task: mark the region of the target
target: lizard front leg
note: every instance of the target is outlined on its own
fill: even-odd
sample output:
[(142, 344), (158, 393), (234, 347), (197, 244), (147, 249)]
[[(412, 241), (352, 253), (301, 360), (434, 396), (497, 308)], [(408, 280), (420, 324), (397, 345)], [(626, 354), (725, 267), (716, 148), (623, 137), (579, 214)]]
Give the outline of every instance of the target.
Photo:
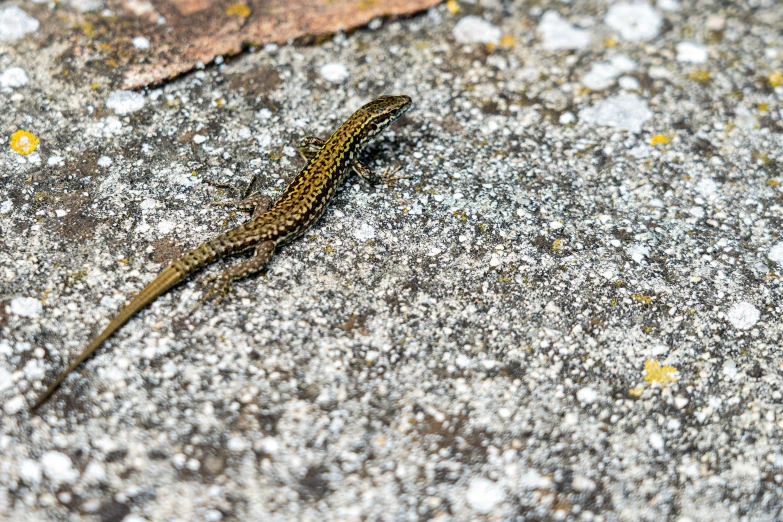
[[(260, 216), (266, 212), (270, 207), (272, 203), (272, 199), (270, 196), (262, 195), (257, 190), (251, 194), (246, 195), (255, 182), (256, 176), (254, 175), (246, 187), (241, 198), (237, 201), (231, 201), (215, 202), (211, 205), (218, 206), (233, 206), (240, 210), (252, 212), (252, 219)], [(235, 188), (227, 185), (219, 184), (210, 181), (209, 183), (218, 186), (231, 188), (235, 190)]]
[[(390, 175), (395, 173), (398, 169), (388, 175), (388, 169), (380, 176), (376, 175), (369, 166), (358, 160), (354, 160), (352, 166), (352, 170), (370, 184), (374, 185), (379, 184), (388, 179)], [(311, 136), (303, 137), (298, 143), (297, 147), (302, 157), (307, 161), (314, 158), (325, 142), (319, 138)]]
[(312, 160), (325, 143), (323, 139), (311, 136), (301, 138), (297, 145), (297, 148), (301, 156), (307, 161)]

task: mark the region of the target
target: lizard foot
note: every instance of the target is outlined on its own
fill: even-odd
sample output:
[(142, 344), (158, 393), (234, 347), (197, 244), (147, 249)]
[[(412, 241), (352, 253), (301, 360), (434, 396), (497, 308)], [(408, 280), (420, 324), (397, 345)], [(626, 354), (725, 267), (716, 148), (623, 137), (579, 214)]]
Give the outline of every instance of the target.
[(398, 166), (390, 170), (390, 167), (386, 167), (383, 173), (377, 176), (381, 183), (393, 185), (396, 181), (404, 179), (410, 179), (410, 176), (396, 176), (394, 175), (402, 169)]
[(206, 179), (204, 181), (205, 183), (218, 188), (230, 190), (239, 195), (238, 199), (226, 201), (214, 202), (211, 205), (218, 206), (237, 206), (242, 204), (246, 200), (257, 193), (257, 191), (249, 196), (248, 195), (256, 180), (256, 175), (254, 174), (243, 190), (233, 185), (226, 183), (222, 183)]
[(209, 288), (190, 313), (194, 312), (206, 302), (215, 297), (215, 306), (218, 306), (222, 300), (230, 291), (232, 281), (230, 277), (222, 273), (207, 277), (201, 282), (205, 284), (212, 281), (219, 280)]

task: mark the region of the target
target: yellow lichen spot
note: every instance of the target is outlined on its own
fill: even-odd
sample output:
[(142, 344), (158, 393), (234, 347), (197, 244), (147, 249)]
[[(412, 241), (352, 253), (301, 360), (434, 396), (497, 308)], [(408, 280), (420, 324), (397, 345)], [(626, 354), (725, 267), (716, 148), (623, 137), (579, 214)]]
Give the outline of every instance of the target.
[(758, 110), (761, 111), (766, 111), (769, 109), (769, 105), (766, 103), (760, 103), (758, 106)]
[(95, 83), (93, 83), (92, 85), (91, 83), (91, 88), (94, 89), (94, 90), (99, 88), (99, 84)]
[(369, 9), (375, 6), (377, 2), (375, 1), (377, 0), (361, 0), (358, 4), (358, 8), (364, 10)]
[(711, 77), (710, 73), (706, 70), (702, 69), (696, 69), (690, 73), (688, 77), (692, 80), (703, 83), (706, 83), (710, 81)]
[(334, 249), (332, 247), (328, 246), (324, 246), (322, 250), (323, 250), (324, 253), (330, 253), (334, 252)]
[(496, 44), (492, 43), (487, 43), (486, 45), (486, 49), (491, 52), (492, 51), (496, 48)]
[(111, 59), (110, 59), (106, 61), (106, 64), (111, 67), (117, 67), (118, 65), (118, 64), (115, 60)]
[(558, 239), (553, 242), (552, 247), (552, 251), (557, 252), (561, 252), (563, 248), (563, 239)]
[(777, 87), (783, 84), (783, 74), (779, 71), (774, 71), (769, 75), (767, 79), (769, 84), (773, 87)]
[(661, 144), (666, 144), (670, 141), (668, 137), (664, 135), (660, 134), (655, 134), (651, 139), (650, 143), (653, 147), (654, 146)]
[(85, 36), (90, 37), (94, 35), (95, 33), (94, 25), (92, 23), (88, 22), (84, 22), (80, 24), (80, 27), (83, 32)]
[(768, 180), (767, 183), (767, 185), (772, 186), (778, 186), (779, 184), (779, 182), (775, 180)]
[(30, 132), (23, 130), (18, 130), (12, 134), (10, 144), (11, 148), (20, 155), (27, 155), (34, 152), (40, 142), (39, 138)]
[(631, 298), (637, 301), (643, 302), (643, 303), (648, 305), (652, 303), (652, 298), (649, 296), (644, 295), (639, 293), (636, 293), (631, 296)]
[(662, 386), (665, 386), (670, 383), (678, 381), (676, 375), (677, 369), (672, 366), (661, 366), (657, 361), (647, 360), (645, 363), (645, 370), (646, 374), (645, 379), (650, 385), (654, 385), (657, 383)]
[(642, 387), (639, 387), (629, 390), (629, 394), (634, 397), (638, 397), (642, 395), (644, 388)]
[(452, 14), (456, 14), (460, 11), (460, 7), (456, 1), (454, 0), (448, 0), (445, 5), (446, 5), (447, 10)]
[(467, 220), (467, 216), (464, 212), (458, 211), (457, 211), (453, 213), (453, 215), (454, 217), (462, 221), (466, 221)]
[(617, 45), (617, 41), (613, 38), (612, 39), (611, 37), (604, 40), (604, 45), (607, 47), (613, 47)]
[(506, 48), (510, 48), (514, 46), (515, 44), (515, 39), (513, 36), (509, 35), (504, 35), (501, 39), (500, 43), (501, 47)]
[(218, 108), (222, 107), (224, 104), (224, 100), (221, 98), (217, 98), (216, 100), (215, 98), (215, 103)]
[(616, 306), (617, 300), (616, 298), (612, 298), (611, 303), (610, 303), (612, 307)]
[(249, 17), (252, 11), (247, 5), (238, 3), (239, 4), (234, 4), (228, 7), (225, 11), (227, 15), (232, 15), (239, 16), (245, 18)]

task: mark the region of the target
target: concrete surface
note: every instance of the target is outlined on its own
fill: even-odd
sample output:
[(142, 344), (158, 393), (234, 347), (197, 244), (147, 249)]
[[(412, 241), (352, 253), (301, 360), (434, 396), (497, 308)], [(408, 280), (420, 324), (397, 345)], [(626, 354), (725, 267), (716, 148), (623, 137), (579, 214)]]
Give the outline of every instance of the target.
[[(0, 162), (0, 517), (6, 520), (185, 521), (248, 520), (641, 520), (780, 520), (783, 494), (781, 347), (783, 44), (780, 37), (783, 6), (769, 2), (725, 3), (484, 2), (447, 2), (409, 20), (382, 20), (314, 46), (267, 46), (137, 94), (118, 93), (111, 67), (70, 75), (65, 44), (30, 40), (40, 28), (13, 10), (14, 27), (0, 27), (0, 103), (3, 113)], [(311, 233), (277, 252), (264, 275), (239, 282), (221, 305), (208, 304), (189, 314), (203, 292), (199, 279), (227, 265), (219, 264), (165, 295), (122, 330), (34, 416), (25, 407), (122, 305), (175, 256), (247, 218), (243, 213), (210, 204), (235, 195), (206, 181), (242, 186), (255, 174), (257, 189), (274, 196), (303, 164), (292, 146), (303, 135), (326, 136), (356, 108), (380, 93), (409, 93), (415, 107), (364, 153), (374, 169), (403, 166), (397, 186), (370, 187), (353, 177)], [(1, 8), (28, 10), (60, 7), (21, 2)]]

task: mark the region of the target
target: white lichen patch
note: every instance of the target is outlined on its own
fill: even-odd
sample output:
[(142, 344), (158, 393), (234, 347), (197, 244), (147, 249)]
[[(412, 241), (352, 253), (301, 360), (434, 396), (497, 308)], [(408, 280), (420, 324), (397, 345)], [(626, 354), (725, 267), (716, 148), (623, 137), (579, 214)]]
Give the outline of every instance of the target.
[(596, 401), (598, 396), (596, 391), (590, 387), (584, 387), (577, 391), (576, 397), (578, 401), (584, 404), (590, 404)]
[(620, 94), (601, 101), (590, 108), (582, 109), (579, 114), (580, 120), (594, 124), (614, 127), (634, 133), (640, 133), (644, 123), (654, 115), (644, 100), (633, 94)]
[(453, 29), (452, 34), (456, 41), (463, 44), (483, 43), (486, 44), (499, 44), (502, 34), (501, 29), (487, 21), (479, 17), (470, 15), (466, 16), (459, 20)]
[(176, 228), (176, 222), (169, 220), (161, 220), (157, 225), (157, 229), (160, 234), (163, 235), (169, 234), (171, 232)]
[(132, 39), (132, 45), (136, 48), (142, 50), (146, 50), (150, 48), (150, 40), (143, 36), (137, 36)]
[(775, 244), (771, 247), (768, 253), (768, 258), (772, 261), (783, 267), (783, 241)]
[(322, 77), (326, 80), (333, 83), (340, 83), (349, 78), (350, 74), (347, 67), (343, 64), (338, 62), (331, 62), (323, 65), (319, 71)]
[(52, 155), (46, 160), (47, 165), (52, 166), (54, 167), (63, 165), (64, 161), (64, 157), (57, 155)]
[(27, 484), (38, 484), (42, 478), (42, 468), (39, 463), (31, 459), (25, 459), (20, 463), (19, 470), (19, 477)]
[(89, 129), (89, 133), (91, 136), (108, 138), (120, 134), (123, 130), (123, 126), (121, 121), (115, 116), (108, 116), (92, 124)]
[(79, 476), (78, 470), (74, 469), (71, 459), (63, 453), (55, 451), (51, 451), (44, 453), (41, 459), (41, 464), (46, 477), (55, 483), (74, 483)]
[(713, 179), (709, 178), (705, 178), (696, 183), (695, 189), (700, 195), (706, 198), (711, 199), (717, 195), (718, 185)]
[(33, 18), (20, 8), (14, 5), (10, 5), (0, 9), (0, 41), (11, 41), (18, 40), (27, 34), (38, 30), (40, 24), (37, 19)]
[(611, 28), (619, 33), (620, 37), (627, 41), (645, 41), (653, 39), (658, 35), (663, 21), (661, 16), (653, 7), (646, 3), (640, 2), (619, 2), (610, 7), (605, 18), (605, 23)]
[(646, 257), (648, 257), (650, 253), (649, 247), (642, 245), (634, 245), (628, 248), (628, 253), (631, 257), (636, 263), (642, 263)]
[(104, 7), (104, 0), (66, 0), (66, 3), (75, 9), (82, 13), (84, 13), (96, 11)]
[(590, 34), (585, 30), (576, 28), (563, 19), (556, 11), (547, 11), (542, 17), (538, 26), (538, 31), (541, 36), (543, 48), (548, 50), (583, 49), (589, 45), (590, 41)]
[(740, 330), (747, 330), (756, 325), (760, 318), (760, 311), (751, 303), (743, 301), (735, 304), (730, 308), (727, 314), (727, 317), (730, 323), (736, 328)]
[(608, 62), (599, 62), (593, 65), (589, 72), (584, 77), (582, 83), (588, 88), (592, 90), (601, 90), (609, 87), (613, 84), (615, 79), (622, 74), (634, 70), (636, 66), (635, 62), (625, 55), (616, 55)]
[(707, 62), (709, 55), (709, 49), (701, 45), (691, 42), (681, 42), (676, 45), (677, 59), (678, 62), (698, 64), (702, 64)]
[(25, 71), (25, 70), (20, 67), (9, 67), (0, 73), (0, 88), (13, 89), (25, 86), (29, 80)]
[(363, 241), (367, 241), (376, 237), (376, 232), (374, 227), (367, 223), (362, 223), (361, 226), (354, 231), (354, 235), (358, 240)]
[(469, 506), (475, 511), (482, 514), (489, 513), (505, 500), (505, 494), (503, 488), (496, 482), (483, 478), (475, 478), (471, 480), (466, 493), (466, 499)]
[(40, 300), (29, 297), (16, 297), (10, 301), (10, 312), (13, 314), (21, 317), (34, 318), (38, 316), (42, 313), (42, 305)]
[(140, 93), (132, 91), (120, 90), (115, 90), (110, 93), (106, 103), (106, 108), (113, 110), (116, 115), (124, 115), (139, 111), (145, 106), (145, 97)]

